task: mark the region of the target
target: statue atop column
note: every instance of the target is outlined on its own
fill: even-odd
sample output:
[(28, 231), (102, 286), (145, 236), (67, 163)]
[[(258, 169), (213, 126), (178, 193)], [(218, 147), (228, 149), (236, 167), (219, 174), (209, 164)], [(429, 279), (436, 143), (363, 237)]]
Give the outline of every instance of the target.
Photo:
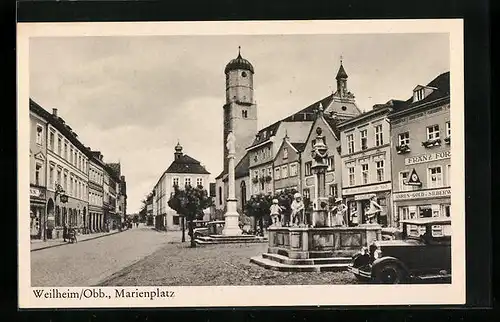
[(234, 132), (229, 132), (228, 137), (227, 135), (226, 146), (227, 150), (228, 148), (228, 153), (231, 154), (235, 154), (235, 143), (236, 139), (233, 133)]

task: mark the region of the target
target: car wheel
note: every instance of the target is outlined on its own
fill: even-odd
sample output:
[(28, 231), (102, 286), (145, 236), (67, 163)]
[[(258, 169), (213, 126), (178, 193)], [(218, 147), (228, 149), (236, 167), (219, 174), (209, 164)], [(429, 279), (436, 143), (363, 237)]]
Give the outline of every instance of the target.
[(401, 267), (395, 264), (387, 264), (382, 267), (378, 269), (375, 275), (375, 282), (383, 284), (399, 284), (405, 281), (405, 273)]

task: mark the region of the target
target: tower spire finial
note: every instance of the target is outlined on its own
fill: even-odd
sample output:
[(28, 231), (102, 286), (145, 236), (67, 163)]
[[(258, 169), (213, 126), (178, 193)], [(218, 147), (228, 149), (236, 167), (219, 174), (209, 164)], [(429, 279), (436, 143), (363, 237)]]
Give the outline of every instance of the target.
[(340, 55), (340, 62), (341, 66), (343, 62), (343, 57), (344, 56)]
[(241, 57), (241, 46), (238, 46), (238, 56)]

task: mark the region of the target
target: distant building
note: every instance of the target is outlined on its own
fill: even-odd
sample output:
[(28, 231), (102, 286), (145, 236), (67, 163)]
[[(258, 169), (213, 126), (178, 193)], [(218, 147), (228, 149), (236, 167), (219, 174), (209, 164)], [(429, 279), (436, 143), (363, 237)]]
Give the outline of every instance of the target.
[(446, 72), (440, 75), (426, 85), (419, 85), (414, 88), (412, 97), (407, 100), (396, 105), (389, 116), (391, 125), (392, 145), (392, 186), (394, 205), (394, 221), (397, 225), (403, 219), (429, 217), (451, 217), (451, 153), (450, 92), (450, 73)]
[(153, 200), (154, 224), (157, 229), (166, 230), (179, 230), (181, 223), (181, 217), (173, 210), (168, 206), (168, 202), (175, 186), (182, 188), (187, 185), (196, 186), (202, 186), (206, 189), (209, 185), (209, 173), (201, 163), (195, 159), (183, 153), (183, 147), (178, 143), (175, 149), (174, 160), (164, 173), (163, 173), (154, 187)]
[(96, 232), (105, 230), (104, 209), (104, 170), (106, 166), (103, 160), (103, 154), (99, 151), (92, 151), (93, 156), (89, 161), (89, 211), (88, 218), (85, 218), (84, 222), (85, 232)]

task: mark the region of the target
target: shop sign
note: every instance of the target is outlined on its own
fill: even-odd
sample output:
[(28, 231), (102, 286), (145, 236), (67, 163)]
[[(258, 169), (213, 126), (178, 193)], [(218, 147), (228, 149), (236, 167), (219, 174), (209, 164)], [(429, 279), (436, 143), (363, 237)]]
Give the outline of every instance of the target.
[(405, 165), (411, 165), (429, 162), (446, 159), (449, 159), (451, 156), (451, 151), (444, 151), (446, 152), (441, 152), (424, 155), (417, 156), (405, 158)]
[(364, 194), (378, 192), (380, 191), (391, 190), (391, 184), (389, 181), (388, 183), (366, 186), (351, 188), (347, 188), (342, 190), (342, 195)]
[(446, 197), (450, 197), (451, 195), (451, 188), (443, 188), (441, 189), (437, 189), (417, 191), (404, 192), (394, 193), (393, 196), (393, 200), (395, 201), (406, 200), (423, 199), (427, 198)]
[(38, 188), (31, 187), (30, 190), (30, 197), (32, 197), (44, 199), (45, 197), (44, 191)]
[(376, 196), (376, 194), (363, 194), (361, 195), (356, 195), (354, 199), (357, 200), (366, 200), (371, 199), (371, 198)]

